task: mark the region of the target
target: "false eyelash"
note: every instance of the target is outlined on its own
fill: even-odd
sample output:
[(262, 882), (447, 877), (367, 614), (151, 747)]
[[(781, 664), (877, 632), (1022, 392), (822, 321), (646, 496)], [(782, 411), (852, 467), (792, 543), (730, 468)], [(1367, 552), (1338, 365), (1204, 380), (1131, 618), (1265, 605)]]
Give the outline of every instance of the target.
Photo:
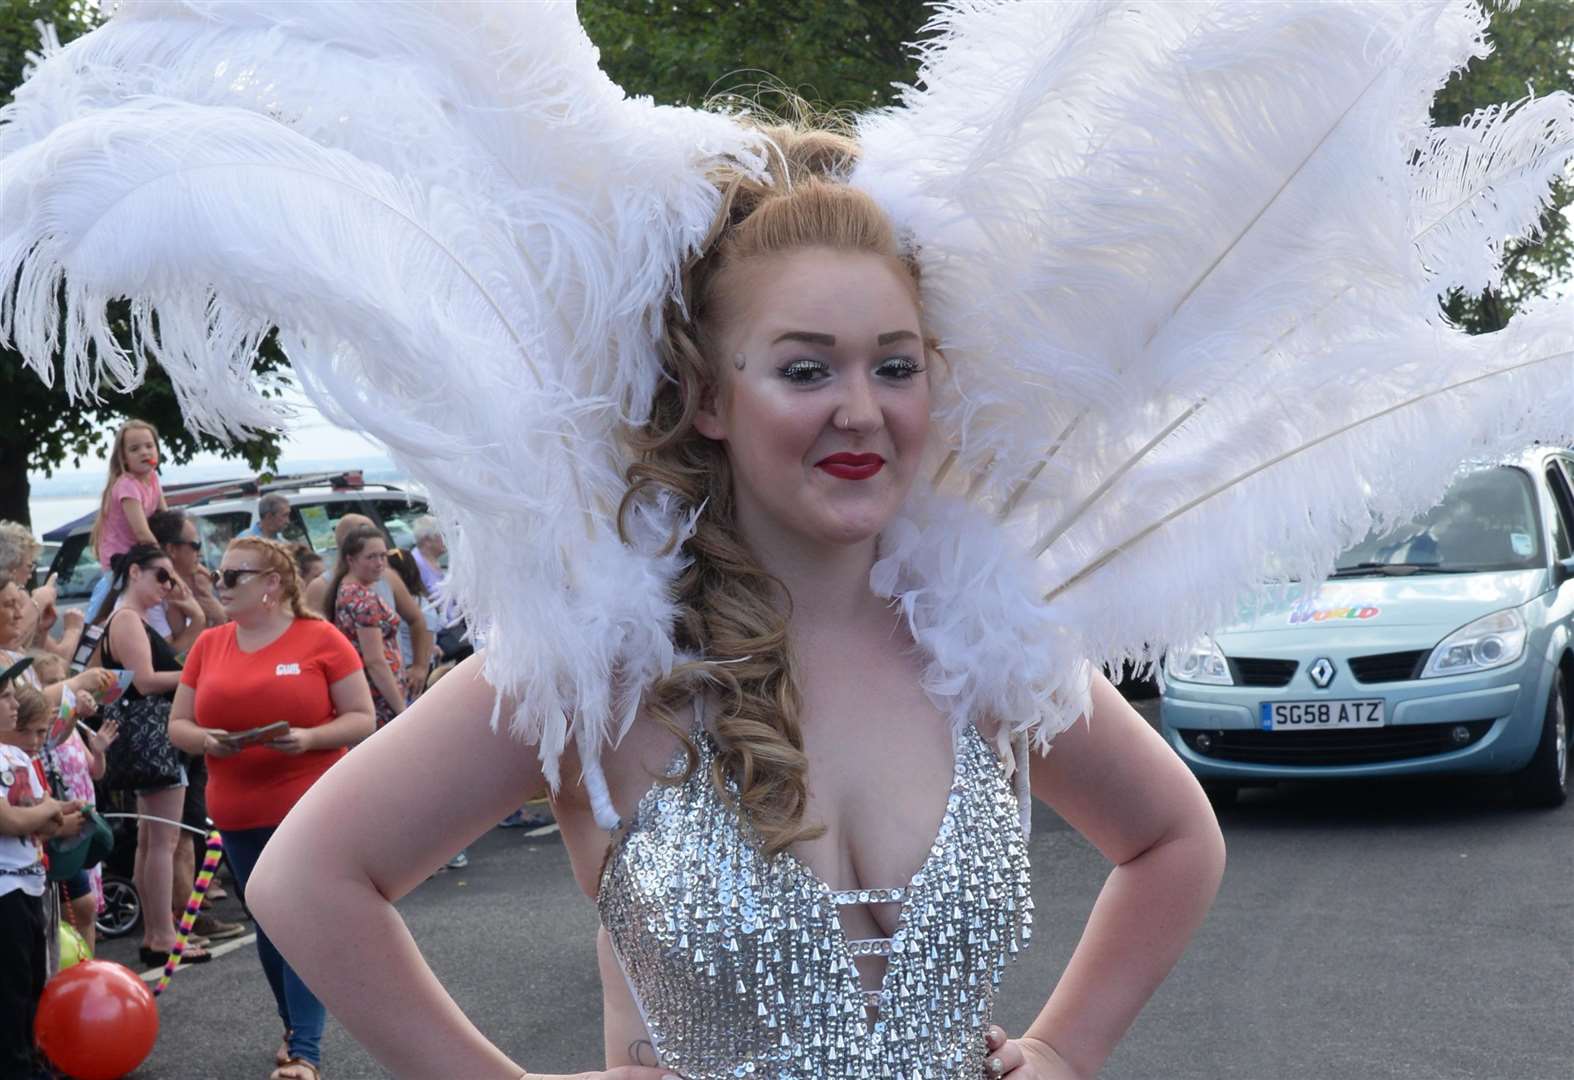
[(893, 357), (882, 362), (877, 370), (882, 370), (890, 365), (899, 365), (904, 376), (909, 377), (922, 373), (927, 370), (925, 365), (906, 357)]
[(796, 377), (800, 374), (824, 373), (827, 369), (827, 365), (823, 361), (808, 359), (798, 359), (790, 362), (779, 369), (780, 374), (792, 382), (807, 382), (811, 380)]

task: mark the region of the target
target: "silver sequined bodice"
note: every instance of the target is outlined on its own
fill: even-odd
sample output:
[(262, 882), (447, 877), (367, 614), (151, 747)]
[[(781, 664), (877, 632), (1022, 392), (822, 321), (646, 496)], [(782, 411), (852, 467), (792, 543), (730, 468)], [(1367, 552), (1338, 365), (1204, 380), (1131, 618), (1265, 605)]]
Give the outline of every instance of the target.
[[(1004, 965), (1031, 937), (1030, 874), (1018, 803), (1000, 761), (970, 725), (956, 743), (954, 781), (928, 858), (906, 886), (841, 892), (831, 890), (790, 852), (767, 861), (753, 832), (712, 786), (710, 765), (717, 747), (703, 729), (695, 733), (701, 761), (683, 785), (655, 785), (617, 838), (599, 884), (598, 908), (662, 1064), (691, 1080), (755, 1077), (931, 1080), (979, 1077), (985, 1060), (984, 1033)], [(838, 917), (839, 906), (883, 901), (902, 904), (896, 931), (890, 938), (847, 940)], [(862, 989), (853, 956), (885, 955), (888, 964), (880, 990)]]

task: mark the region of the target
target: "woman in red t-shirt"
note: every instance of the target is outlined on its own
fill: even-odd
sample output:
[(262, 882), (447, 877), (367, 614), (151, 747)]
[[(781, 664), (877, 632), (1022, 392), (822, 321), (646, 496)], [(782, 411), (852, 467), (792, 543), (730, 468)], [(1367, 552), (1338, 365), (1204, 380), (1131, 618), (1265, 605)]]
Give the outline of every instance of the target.
[[(242, 537), (231, 542), (222, 560), (216, 595), (232, 621), (204, 632), (189, 652), (171, 712), (169, 738), (182, 750), (206, 755), (209, 773), (206, 791), (209, 815), (220, 831), (243, 900), (251, 871), (268, 840), (293, 805), (353, 744), (374, 731), (373, 705), (359, 655), (340, 632), (304, 607), (294, 560), (284, 544), (258, 537)], [(273, 1080), (316, 1080), (326, 1011), (285, 962), (259, 926), (257, 947), (286, 1032)], [(256, 745), (238, 747), (233, 735), (284, 720), (290, 728)]]

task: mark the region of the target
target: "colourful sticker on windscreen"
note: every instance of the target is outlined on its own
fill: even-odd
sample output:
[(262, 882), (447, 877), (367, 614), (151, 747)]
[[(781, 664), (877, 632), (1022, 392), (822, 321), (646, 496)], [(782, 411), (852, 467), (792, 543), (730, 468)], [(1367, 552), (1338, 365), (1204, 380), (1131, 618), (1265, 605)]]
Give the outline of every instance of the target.
[(1535, 547), (1533, 538), (1530, 534), (1514, 532), (1510, 534), (1511, 545), (1515, 554), (1521, 558), (1533, 556)]

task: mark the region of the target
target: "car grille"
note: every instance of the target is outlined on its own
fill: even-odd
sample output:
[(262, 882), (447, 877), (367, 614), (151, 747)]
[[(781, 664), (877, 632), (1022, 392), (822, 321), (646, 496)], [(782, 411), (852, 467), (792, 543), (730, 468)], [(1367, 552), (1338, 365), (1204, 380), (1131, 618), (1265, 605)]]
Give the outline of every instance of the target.
[[(1417, 758), (1453, 751), (1472, 745), (1486, 734), (1493, 722), (1489, 719), (1455, 723), (1392, 726), (1365, 730), (1301, 732), (1269, 732), (1254, 730), (1184, 730), (1180, 733), (1190, 749), (1209, 758), (1250, 764), (1318, 766), (1370, 764)], [(1469, 731), (1468, 741), (1455, 742), (1452, 731), (1461, 725)], [(1206, 734), (1212, 742), (1206, 751), (1198, 746), (1197, 737)]]
[(1242, 657), (1229, 658), (1237, 685), (1268, 687), (1281, 687), (1288, 684), (1298, 668), (1298, 662), (1294, 660)]
[(1416, 650), (1349, 658), (1348, 664), (1353, 675), (1359, 682), (1368, 683), (1397, 682), (1417, 678), (1430, 650)]

